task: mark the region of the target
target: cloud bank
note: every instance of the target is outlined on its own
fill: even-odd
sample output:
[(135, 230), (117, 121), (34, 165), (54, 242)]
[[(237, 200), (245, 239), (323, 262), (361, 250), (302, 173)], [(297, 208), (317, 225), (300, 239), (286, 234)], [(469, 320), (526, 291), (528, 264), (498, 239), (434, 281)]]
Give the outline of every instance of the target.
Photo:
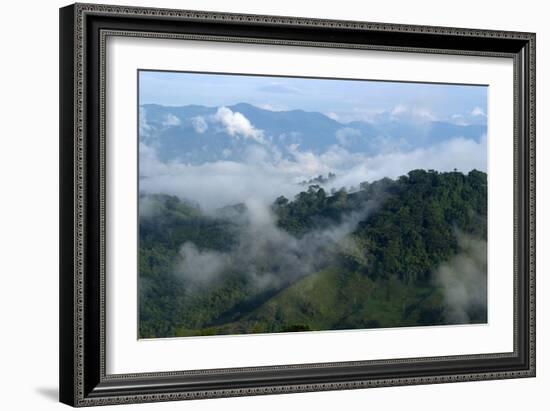
[(157, 158), (155, 147), (140, 143), (140, 191), (146, 193), (158, 193), (173, 194), (183, 199), (188, 199), (198, 203), (205, 211), (242, 202), (254, 197), (266, 204), (271, 204), (280, 194), (291, 198), (304, 188), (298, 183), (331, 172), (337, 176), (324, 186), (327, 190), (358, 186), (363, 181), (372, 182), (385, 177), (396, 178), (418, 168), (445, 171), (457, 170), (466, 173), (474, 169), (483, 171), (487, 170), (486, 136), (479, 143), (469, 139), (457, 138), (425, 148), (408, 151), (391, 151), (372, 156), (361, 153), (352, 153), (340, 146), (333, 146), (321, 154), (301, 150), (299, 145), (293, 144), (286, 147), (288, 156), (283, 157), (279, 151), (270, 146), (267, 139), (263, 145), (254, 144), (248, 147), (242, 161), (223, 160), (195, 165), (177, 161), (163, 162)]
[(238, 112), (234, 112), (230, 109), (226, 107), (219, 107), (213, 119), (218, 122), (230, 136), (249, 138), (259, 143), (264, 144), (265, 142), (262, 130), (257, 130), (244, 115)]
[(179, 126), (181, 123), (180, 119), (174, 115), (170, 113), (165, 116), (163, 121), (162, 124), (163, 127), (170, 127)]

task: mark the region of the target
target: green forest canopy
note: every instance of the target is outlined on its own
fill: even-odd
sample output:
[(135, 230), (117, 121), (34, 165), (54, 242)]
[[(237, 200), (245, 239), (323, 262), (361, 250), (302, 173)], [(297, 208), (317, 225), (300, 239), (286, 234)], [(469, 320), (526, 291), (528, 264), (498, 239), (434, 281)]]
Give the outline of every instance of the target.
[[(304, 238), (309, 233), (342, 223), (352, 215), (360, 216), (352, 230), (334, 246), (330, 247), (331, 258), (315, 272), (275, 286), (259, 287), (247, 272), (232, 268), (214, 281), (198, 288), (177, 273), (181, 259), (180, 249), (184, 243), (192, 243), (199, 249), (230, 255), (238, 245), (247, 224), (245, 205), (229, 206), (214, 215), (203, 213), (199, 207), (177, 197), (164, 195), (147, 195), (153, 212), (140, 218), (139, 250), (140, 338), (241, 333), (275, 332), (449, 324), (465, 321), (454, 317), (445, 300), (445, 288), (433, 278), (439, 266), (465, 250), (461, 246), (460, 235), (485, 240), (487, 235), (487, 174), (473, 169), (470, 173), (414, 170), (395, 180), (386, 178), (370, 183), (362, 183), (356, 191), (348, 192), (344, 189), (329, 194), (317, 183), (292, 198), (278, 197), (271, 207), (278, 228), (296, 239)], [(486, 322), (486, 306), (473, 306), (467, 310), (467, 322)], [(276, 271), (276, 261), (256, 261), (253, 268), (261, 273), (263, 266)]]

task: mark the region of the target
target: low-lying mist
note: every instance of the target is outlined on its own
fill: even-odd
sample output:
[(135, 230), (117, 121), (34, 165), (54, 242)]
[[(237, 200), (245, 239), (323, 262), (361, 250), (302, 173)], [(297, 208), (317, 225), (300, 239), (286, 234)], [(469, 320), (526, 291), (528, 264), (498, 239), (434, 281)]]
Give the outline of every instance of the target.
[(376, 155), (349, 152), (345, 148), (334, 145), (321, 154), (303, 150), (296, 144), (288, 145), (285, 157), (277, 147), (269, 145), (252, 145), (246, 148), (241, 161), (221, 160), (196, 165), (180, 161), (163, 162), (158, 158), (155, 147), (140, 142), (140, 193), (158, 193), (174, 195), (191, 200), (199, 204), (204, 211), (251, 200), (269, 203), (282, 194), (290, 199), (304, 188), (298, 183), (322, 175), (333, 173), (337, 176), (323, 186), (326, 190), (355, 187), (364, 182), (373, 182), (385, 177), (396, 178), (414, 169), (432, 169), (442, 171), (456, 170), (466, 172), (473, 169), (486, 170), (486, 137), (482, 136), (480, 143), (460, 137), (425, 148), (408, 151), (397, 150)]
[(230, 251), (226, 252), (205, 249), (201, 250), (191, 242), (182, 243), (179, 253), (179, 261), (175, 274), (183, 278), (191, 289), (210, 285), (229, 273), (237, 274), (244, 276), (253, 289), (260, 290), (283, 287), (305, 276), (327, 267), (335, 257), (345, 237), (353, 231), (359, 222), (365, 218), (377, 206), (374, 199), (365, 203), (363, 209), (343, 215), (339, 222), (332, 222), (321, 228), (309, 231), (299, 238), (278, 227), (276, 217), (270, 207), (258, 201), (249, 201), (245, 203), (244, 215), (241, 215), (234, 220), (240, 227), (237, 243)]
[(479, 316), (479, 312), (487, 310), (487, 241), (461, 233), (457, 233), (458, 240), (461, 251), (450, 260), (440, 265), (436, 271), (434, 277), (435, 284), (442, 287), (445, 298), (446, 316), (452, 323), (469, 323), (472, 315)]

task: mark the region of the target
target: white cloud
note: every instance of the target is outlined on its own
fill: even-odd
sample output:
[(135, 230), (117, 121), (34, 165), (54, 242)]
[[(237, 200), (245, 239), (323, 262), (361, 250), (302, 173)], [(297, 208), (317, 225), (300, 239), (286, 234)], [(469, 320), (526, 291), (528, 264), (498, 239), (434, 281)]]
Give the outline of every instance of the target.
[(469, 112), (461, 113), (457, 113), (450, 116), (450, 120), (455, 124), (464, 126), (468, 125), (477, 124), (485, 124), (487, 119), (487, 115), (484, 110), (480, 107), (476, 107)]
[(325, 114), (325, 115), (333, 120), (338, 121), (340, 121), (340, 117), (337, 113), (333, 112), (328, 112), (323, 114)]
[(157, 164), (149, 158), (149, 161), (140, 161), (140, 170), (142, 177), (140, 181), (140, 191), (147, 193), (161, 193), (174, 194), (184, 199), (188, 199), (198, 203), (206, 210), (211, 210), (228, 205), (240, 203), (253, 199), (269, 204), (279, 195), (292, 196), (298, 192), (300, 187), (292, 180), (294, 173), (290, 173), (266, 163), (249, 164), (226, 160), (198, 165), (193, 165), (181, 163)]
[(148, 218), (157, 216), (162, 209), (159, 205), (159, 201), (155, 197), (149, 196), (144, 196), (139, 198), (139, 214), (140, 218)]
[(413, 116), (414, 117), (422, 120), (433, 121), (437, 120), (437, 118), (430, 109), (426, 108), (419, 107), (415, 107), (411, 112)]
[(451, 116), (451, 120), (454, 124), (458, 125), (463, 126), (469, 125), (468, 121), (467, 121), (465, 116), (461, 114), (454, 114)]
[(293, 160), (283, 160), (281, 164), (289, 173), (302, 176), (305, 178), (309, 176), (317, 176), (318, 174), (322, 174), (329, 171), (331, 169), (325, 164), (324, 164), (321, 157), (309, 151), (301, 151), (298, 144), (292, 144), (286, 148), (292, 156)]
[(418, 123), (421, 122), (435, 121), (439, 118), (428, 107), (413, 107), (403, 104), (398, 104), (393, 107), (384, 109), (371, 109), (355, 108), (346, 112), (336, 112), (328, 113), (327, 115), (332, 118), (343, 123), (349, 123), (355, 121), (362, 121), (375, 124), (390, 121), (405, 121)]
[(410, 121), (435, 121), (437, 118), (429, 108), (423, 107), (410, 107), (406, 105), (402, 104), (398, 104), (389, 112), (391, 119), (407, 119)]
[(147, 119), (147, 113), (145, 108), (143, 107), (139, 107), (139, 131), (140, 137), (150, 137), (152, 129), (150, 125), (148, 124)]
[(168, 164), (161, 161), (157, 158), (156, 150), (153, 147), (141, 142), (139, 144), (139, 178), (145, 178), (150, 177), (154, 178), (169, 172), (170, 168)]
[(461, 252), (439, 266), (434, 275), (435, 283), (443, 288), (445, 298), (446, 314), (451, 320), (461, 323), (467, 323), (471, 321), (468, 313), (487, 306), (487, 241), (476, 239), (461, 233), (457, 233), (460, 248)]
[(348, 169), (344, 172), (340, 171), (335, 167), (337, 177), (332, 183), (335, 188), (355, 186), (364, 181), (372, 182), (385, 177), (396, 178), (414, 169), (432, 169), (440, 171), (451, 171), (456, 170), (467, 173), (473, 169), (487, 171), (487, 163), (486, 136), (483, 136), (479, 143), (469, 139), (458, 138), (427, 148), (418, 149), (411, 151), (398, 151), (369, 157), (359, 154), (328, 152), (323, 155), (322, 161), (326, 164), (334, 164), (334, 166), (348, 164)]
[(352, 141), (353, 137), (357, 137), (361, 136), (361, 131), (357, 129), (349, 127), (345, 127), (338, 130), (337, 130), (335, 134), (336, 138), (341, 145), (345, 147), (350, 145)]
[(288, 108), (286, 106), (273, 104), (267, 103), (263, 104), (260, 104), (256, 106), (261, 109), (275, 112), (285, 111), (288, 111)]
[(197, 133), (202, 134), (208, 129), (208, 125), (206, 121), (203, 116), (198, 116), (191, 118), (191, 122), (192, 126)]
[(238, 112), (234, 112), (230, 109), (226, 107), (220, 107), (214, 116), (214, 120), (220, 123), (224, 128), (224, 129), (229, 135), (237, 137), (241, 136), (243, 137), (252, 139), (261, 144), (265, 144), (265, 141), (262, 130), (256, 129), (244, 115)]
[(185, 242), (180, 249), (180, 262), (177, 268), (177, 272), (181, 274), (185, 279), (194, 283), (203, 285), (207, 284), (217, 277), (221, 271), (229, 265), (231, 255), (209, 250), (199, 251), (197, 247), (191, 242)]
[(283, 82), (273, 82), (263, 86), (259, 88), (260, 91), (272, 93), (295, 94), (300, 94), (301, 90), (291, 85), (287, 84)]
[(480, 107), (476, 107), (472, 110), (471, 115), (475, 117), (481, 116), (482, 117), (487, 117), (487, 115), (484, 110)]
[(391, 111), (391, 115), (394, 116), (398, 116), (402, 114), (407, 113), (409, 112), (409, 108), (405, 105), (401, 104), (397, 104)]
[(162, 126), (167, 127), (171, 127), (180, 125), (181, 123), (180, 119), (174, 115), (170, 113), (164, 117), (162, 124)]
[(389, 117), (391, 110), (379, 109), (375, 109), (353, 108), (352, 110), (344, 112), (334, 112), (330, 113), (333, 119), (342, 123), (349, 123), (355, 121), (362, 121), (366, 122), (373, 123), (380, 121), (381, 119)]

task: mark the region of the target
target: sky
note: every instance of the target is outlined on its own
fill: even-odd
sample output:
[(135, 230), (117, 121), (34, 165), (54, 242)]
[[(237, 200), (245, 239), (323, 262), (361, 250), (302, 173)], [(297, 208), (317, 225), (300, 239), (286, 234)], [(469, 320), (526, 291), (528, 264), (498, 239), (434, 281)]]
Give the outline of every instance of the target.
[(334, 79), (330, 80), (309, 78), (190, 73), (179, 72), (140, 71), (140, 104), (152, 103), (168, 106), (183, 106), (192, 104), (221, 107), (244, 102), (275, 111), (297, 109), (320, 112), (342, 122), (358, 121), (373, 121), (381, 114), (408, 110), (417, 116), (432, 120), (463, 122), (475, 120), (479, 122), (487, 112), (487, 86), (479, 85), (467, 85)]

